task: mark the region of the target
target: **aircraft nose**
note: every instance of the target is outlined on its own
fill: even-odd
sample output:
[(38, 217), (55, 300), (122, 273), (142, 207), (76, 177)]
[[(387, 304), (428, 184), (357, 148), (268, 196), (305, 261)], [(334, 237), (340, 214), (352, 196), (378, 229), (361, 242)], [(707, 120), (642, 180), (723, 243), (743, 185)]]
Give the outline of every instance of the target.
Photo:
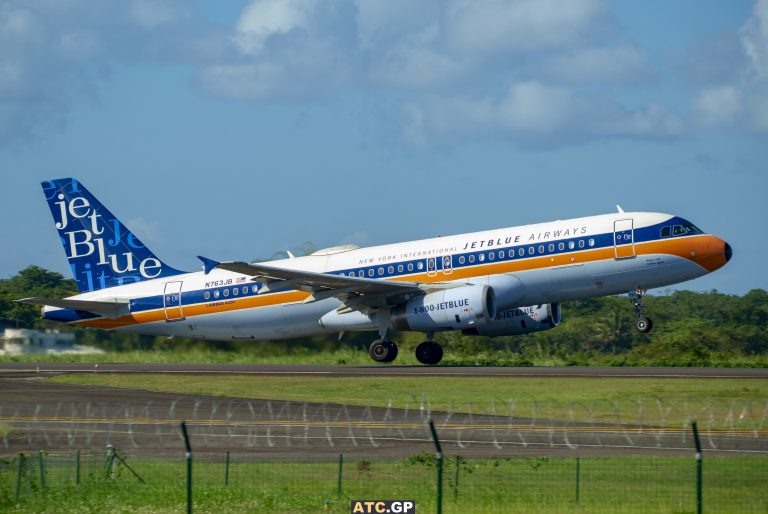
[(724, 252), (726, 263), (731, 259), (733, 254), (732, 247), (726, 242), (724, 246)]

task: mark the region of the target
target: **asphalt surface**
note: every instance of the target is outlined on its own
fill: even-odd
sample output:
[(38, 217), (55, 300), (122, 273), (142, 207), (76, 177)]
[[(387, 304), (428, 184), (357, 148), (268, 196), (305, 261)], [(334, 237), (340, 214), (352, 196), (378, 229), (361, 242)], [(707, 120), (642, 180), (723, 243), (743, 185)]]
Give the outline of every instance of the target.
[[(0, 430), (0, 454), (10, 455), (20, 451), (105, 448), (108, 443), (127, 451), (149, 452), (160, 455), (184, 452), (179, 427), (182, 420), (187, 422), (195, 451), (242, 452), (298, 457), (314, 456), (329, 457), (344, 454), (394, 457), (434, 450), (427, 426), (428, 419), (433, 419), (447, 453), (479, 457), (526, 455), (606, 455), (648, 453), (692, 453), (693, 443), (688, 427), (620, 424), (602, 420), (587, 423), (541, 417), (537, 419), (430, 411), (428, 404), (404, 409), (203, 396), (129, 389), (50, 383), (43, 376), (86, 369), (81, 365), (49, 366), (27, 379), (28, 366), (2, 366), (13, 378), (0, 379), (0, 424), (11, 428), (11, 432)], [(292, 374), (315, 373), (355, 375), (369, 368), (383, 374), (448, 371), (495, 376), (525, 376), (539, 370), (541, 376), (650, 376), (661, 377), (696, 376), (731, 377), (748, 370), (699, 370), (686, 376), (679, 372), (691, 370), (578, 368), (429, 368), (302, 366), (236, 366), (102, 365), (115, 367), (115, 372), (232, 373)], [(748, 429), (704, 424), (700, 425), (705, 452), (725, 454), (768, 454), (768, 430), (763, 422)]]
[(0, 377), (22, 377), (47, 376), (68, 373), (102, 372), (119, 373), (150, 373), (224, 375), (231, 374), (264, 375), (379, 376), (403, 376), (407, 375), (430, 376), (534, 377), (685, 378), (749, 378), (768, 379), (768, 368), (669, 368), (647, 367), (502, 367), (436, 366), (352, 365), (271, 365), (231, 364), (168, 364), (50, 363), (0, 363)]

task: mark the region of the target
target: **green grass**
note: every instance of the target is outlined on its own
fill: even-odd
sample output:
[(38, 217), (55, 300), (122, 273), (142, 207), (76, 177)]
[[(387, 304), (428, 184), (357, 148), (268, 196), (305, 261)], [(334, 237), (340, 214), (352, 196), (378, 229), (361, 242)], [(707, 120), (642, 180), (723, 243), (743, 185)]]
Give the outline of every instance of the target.
[(768, 401), (768, 379), (700, 379), (528, 377), (400, 376), (359, 377), (210, 375), (185, 375), (88, 373), (62, 375), (49, 380), (59, 383), (94, 385), (202, 395), (360, 405), (405, 407), (413, 408), (423, 405), (432, 409), (541, 418), (590, 421), (621, 421), (625, 423), (659, 423), (680, 425), (692, 418), (711, 419), (715, 427), (728, 421), (730, 415), (741, 413), (745, 407), (752, 406), (741, 418), (735, 420), (736, 425), (749, 428), (760, 419)]
[[(694, 459), (687, 457), (635, 457), (581, 458), (580, 503), (575, 503), (575, 458), (520, 458), (460, 461), (458, 489), (456, 489), (456, 459), (448, 457), (445, 462), (443, 508), (446, 513), (480, 512), (484, 513), (553, 512), (598, 513), (671, 512), (695, 512)], [(223, 454), (207, 461), (198, 456), (194, 463), (194, 512), (322, 512), (327, 501), (329, 512), (349, 512), (350, 499), (415, 499), (418, 512), (435, 512), (435, 461), (430, 454), (419, 454), (408, 459), (384, 461), (346, 457), (341, 498), (337, 497), (337, 463), (333, 461), (261, 461), (245, 455), (233, 456), (229, 486), (224, 486)], [(147, 483), (140, 483), (120, 466), (114, 479), (105, 478), (102, 456), (84, 459), (81, 484), (75, 486), (73, 454), (47, 457), (45, 490), (40, 488), (39, 471), (32, 462), (22, 478), (19, 500), (15, 500), (16, 461), (0, 468), (0, 511), (15, 513), (37, 512), (86, 513), (115, 512), (163, 513), (183, 512), (185, 503), (185, 474), (182, 454), (167, 460), (128, 457), (128, 461)], [(765, 512), (768, 507), (768, 458), (762, 457), (707, 458), (704, 467), (704, 507), (709, 512)]]

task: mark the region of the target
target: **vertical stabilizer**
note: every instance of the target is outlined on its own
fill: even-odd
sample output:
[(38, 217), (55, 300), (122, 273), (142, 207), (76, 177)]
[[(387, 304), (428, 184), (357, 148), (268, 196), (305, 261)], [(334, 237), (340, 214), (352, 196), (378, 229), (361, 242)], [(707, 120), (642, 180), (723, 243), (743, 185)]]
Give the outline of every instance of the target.
[(176, 275), (184, 273), (165, 264), (132, 233), (81, 184), (73, 177), (42, 182), (42, 186), (64, 249), (80, 292), (87, 292), (137, 282)]

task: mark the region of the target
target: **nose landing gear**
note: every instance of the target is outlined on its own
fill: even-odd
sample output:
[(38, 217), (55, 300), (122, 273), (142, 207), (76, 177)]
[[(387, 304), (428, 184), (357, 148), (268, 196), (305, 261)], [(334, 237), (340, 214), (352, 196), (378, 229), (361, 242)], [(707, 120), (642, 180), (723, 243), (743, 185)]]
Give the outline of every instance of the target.
[(642, 333), (647, 333), (651, 331), (653, 327), (652, 320), (644, 315), (642, 302), (642, 298), (647, 291), (643, 289), (637, 289), (628, 293), (630, 300), (633, 304), (636, 316), (636, 329)]

